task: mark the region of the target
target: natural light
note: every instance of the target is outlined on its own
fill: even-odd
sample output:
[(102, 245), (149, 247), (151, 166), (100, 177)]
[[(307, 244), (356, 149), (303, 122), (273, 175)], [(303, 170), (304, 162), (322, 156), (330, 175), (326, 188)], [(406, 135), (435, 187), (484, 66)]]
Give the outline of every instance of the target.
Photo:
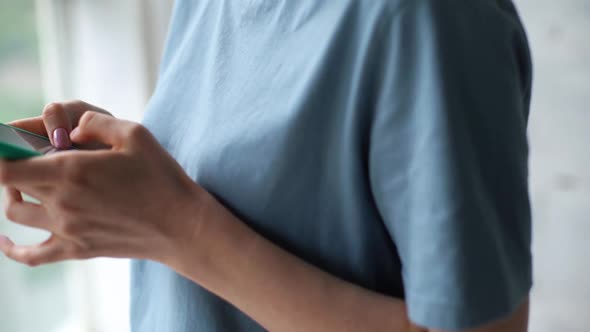
[[(515, 0), (528, 33), (535, 67), (532, 105), (528, 136), (531, 148), (530, 163), (530, 191), (533, 210), (534, 285), (531, 294), (530, 332), (586, 332), (590, 323), (590, 292), (587, 237), (590, 206), (589, 112), (590, 94), (590, 43), (590, 2), (582, 0)], [(0, 0), (0, 123), (39, 115), (48, 102), (80, 99), (108, 110), (118, 118), (141, 121), (145, 107), (156, 85), (159, 65), (174, 0)], [(0, 332), (129, 332), (129, 261), (124, 259), (96, 259), (88, 261), (73, 261), (33, 268), (13, 262), (0, 253)], [(47, 233), (11, 223), (0, 211), (0, 234), (5, 234), (20, 244), (35, 244), (46, 238)]]
[[(21, 0), (17, 1), (0, 1), (0, 122), (7, 122), (21, 118), (39, 115), (45, 103), (58, 100), (83, 99), (110, 109), (117, 117), (138, 121), (155, 83), (157, 67), (173, 1), (105, 1)], [(0, 332), (41, 332), (124, 331), (128, 330), (128, 260), (99, 259), (88, 262), (68, 262), (33, 269), (13, 262), (0, 255)], [(47, 237), (46, 233), (10, 223), (0, 213), (0, 233), (9, 235), (17, 243), (33, 244)], [(115, 81), (112, 77), (111, 72), (121, 73)]]

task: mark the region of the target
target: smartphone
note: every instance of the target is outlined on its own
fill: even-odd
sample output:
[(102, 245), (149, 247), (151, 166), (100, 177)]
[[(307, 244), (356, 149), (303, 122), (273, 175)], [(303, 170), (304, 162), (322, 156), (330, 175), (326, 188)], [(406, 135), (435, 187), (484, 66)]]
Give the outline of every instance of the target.
[(59, 151), (51, 145), (50, 140), (46, 137), (35, 134), (15, 127), (0, 123), (0, 158), (4, 159), (13, 160), (23, 159), (52, 153)]

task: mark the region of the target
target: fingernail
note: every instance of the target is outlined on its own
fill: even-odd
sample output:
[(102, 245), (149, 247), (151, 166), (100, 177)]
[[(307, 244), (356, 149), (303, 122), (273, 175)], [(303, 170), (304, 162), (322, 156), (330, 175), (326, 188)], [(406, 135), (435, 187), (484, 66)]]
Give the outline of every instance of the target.
[(54, 130), (53, 135), (54, 144), (56, 148), (61, 149), (65, 149), (70, 147), (71, 143), (69, 136), (67, 132), (64, 128), (58, 128)]

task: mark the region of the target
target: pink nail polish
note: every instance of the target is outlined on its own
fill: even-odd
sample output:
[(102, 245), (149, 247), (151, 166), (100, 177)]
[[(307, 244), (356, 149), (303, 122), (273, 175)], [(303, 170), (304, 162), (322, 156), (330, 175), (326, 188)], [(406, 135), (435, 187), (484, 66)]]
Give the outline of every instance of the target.
[(71, 146), (71, 142), (69, 136), (67, 132), (64, 128), (58, 128), (54, 130), (53, 135), (54, 146), (59, 149), (66, 149), (70, 147)]

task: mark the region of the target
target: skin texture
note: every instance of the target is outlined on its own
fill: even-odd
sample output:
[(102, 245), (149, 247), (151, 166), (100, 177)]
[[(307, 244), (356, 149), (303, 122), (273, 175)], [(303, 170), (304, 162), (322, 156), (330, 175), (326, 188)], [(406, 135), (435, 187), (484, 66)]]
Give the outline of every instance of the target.
[[(270, 242), (249, 228), (199, 185), (193, 182), (144, 127), (135, 123), (115, 119), (105, 111), (80, 101), (49, 104), (41, 117), (17, 121), (11, 124), (45, 136), (59, 128), (66, 128), (72, 142), (81, 146), (101, 149), (90, 151), (69, 151), (21, 161), (0, 161), (0, 185), (6, 186), (5, 214), (16, 223), (47, 230), (53, 234), (46, 242), (31, 246), (20, 246), (0, 235), (0, 251), (13, 260), (32, 266), (67, 260), (106, 257), (150, 259), (164, 264), (230, 302), (270, 331), (430, 331), (410, 323), (404, 301), (382, 295), (341, 280), (307, 263)], [(523, 332), (527, 330), (528, 304), (526, 300), (510, 317), (467, 331), (472, 332)], [(21, 192), (38, 199), (39, 204), (23, 201)]]

